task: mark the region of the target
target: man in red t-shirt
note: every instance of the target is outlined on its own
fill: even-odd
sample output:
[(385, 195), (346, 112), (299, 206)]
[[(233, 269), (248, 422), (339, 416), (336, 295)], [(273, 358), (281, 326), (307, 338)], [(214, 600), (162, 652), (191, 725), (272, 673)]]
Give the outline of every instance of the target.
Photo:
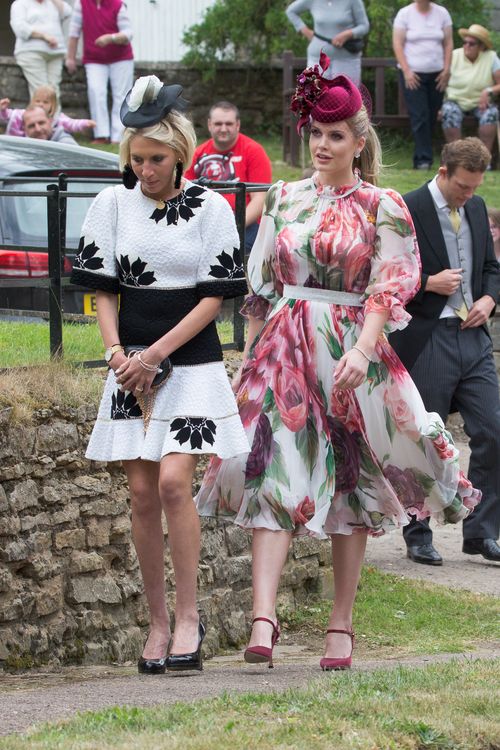
[[(191, 166), (186, 173), (187, 179), (198, 179), (203, 178), (207, 180), (262, 183), (271, 183), (271, 163), (263, 147), (255, 141), (240, 132), (240, 118), (238, 108), (230, 102), (220, 101), (213, 105), (209, 111), (208, 126), (211, 138), (196, 148)], [(245, 244), (245, 251), (249, 252), (255, 239), (261, 214), (264, 206), (265, 192), (247, 193)], [(224, 194), (234, 211), (235, 205), (235, 194)]]

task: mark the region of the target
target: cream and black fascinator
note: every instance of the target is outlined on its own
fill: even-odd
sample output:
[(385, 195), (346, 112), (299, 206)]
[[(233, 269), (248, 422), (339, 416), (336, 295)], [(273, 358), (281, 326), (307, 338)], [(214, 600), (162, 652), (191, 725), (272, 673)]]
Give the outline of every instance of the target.
[(179, 84), (164, 85), (155, 75), (139, 77), (133, 87), (127, 94), (121, 106), (120, 117), (124, 127), (143, 128), (154, 125), (162, 120), (172, 110), (183, 111), (187, 106), (187, 101), (181, 96), (183, 89)]

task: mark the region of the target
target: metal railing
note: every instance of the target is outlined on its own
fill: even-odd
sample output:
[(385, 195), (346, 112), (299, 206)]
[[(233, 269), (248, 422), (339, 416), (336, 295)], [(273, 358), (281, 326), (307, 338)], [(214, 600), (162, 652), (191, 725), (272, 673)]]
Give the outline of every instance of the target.
[[(63, 275), (63, 265), (66, 249), (67, 198), (93, 198), (99, 193), (68, 191), (68, 177), (63, 173), (58, 176), (58, 181), (46, 185), (46, 191), (38, 191), (0, 190), (0, 197), (45, 197), (47, 202), (47, 232), (48, 276), (43, 278), (24, 278), (18, 279), (0, 278), (0, 288), (48, 288), (48, 311), (50, 354), (51, 360), (64, 357), (63, 340), (63, 287), (68, 286), (70, 282), (68, 277)], [(247, 193), (267, 191), (269, 184), (218, 182), (203, 180), (203, 185), (223, 194), (235, 193), (235, 218), (240, 241), (240, 252), (245, 259), (245, 218)], [(242, 298), (236, 298), (233, 302), (233, 341), (222, 345), (223, 350), (235, 349), (242, 352), (244, 346), (244, 320), (239, 313)], [(45, 247), (6, 243), (2, 243), (2, 249), (44, 251)], [(48, 178), (27, 176), (7, 177), (9, 183), (32, 181), (47, 183)], [(117, 184), (117, 179), (73, 177), (80, 182), (107, 182)], [(74, 363), (86, 367), (99, 367), (107, 364), (102, 360), (87, 360)]]

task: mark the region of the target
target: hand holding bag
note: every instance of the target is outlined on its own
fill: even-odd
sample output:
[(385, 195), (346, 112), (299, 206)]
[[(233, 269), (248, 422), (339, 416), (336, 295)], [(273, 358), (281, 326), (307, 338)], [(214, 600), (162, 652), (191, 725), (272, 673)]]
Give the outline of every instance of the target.
[[(155, 375), (150, 387), (151, 389), (147, 395), (135, 392), (135, 396), (142, 412), (144, 427), (144, 434), (147, 430), (151, 419), (157, 390), (164, 385), (172, 373), (173, 367), (169, 357), (167, 357), (159, 363), (159, 369)], [(147, 345), (128, 345), (124, 347), (125, 355), (130, 358), (139, 354), (149, 348)]]
[[(364, 38), (351, 38), (346, 41), (341, 47), (344, 48), (351, 54), (356, 54), (362, 51), (364, 47)], [(321, 40), (326, 42), (332, 45), (332, 39), (326, 37), (314, 32), (314, 36)]]

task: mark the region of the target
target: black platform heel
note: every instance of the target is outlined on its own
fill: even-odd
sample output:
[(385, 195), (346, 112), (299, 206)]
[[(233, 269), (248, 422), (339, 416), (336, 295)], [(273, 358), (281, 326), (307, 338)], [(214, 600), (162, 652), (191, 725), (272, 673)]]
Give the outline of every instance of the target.
[(138, 661), (137, 667), (140, 674), (151, 674), (149, 675), (164, 674), (166, 670), (167, 655), (159, 659), (146, 659), (141, 656)]
[(168, 653), (170, 649), (172, 638), (170, 638), (165, 656), (157, 659), (151, 659), (145, 658), (141, 655), (138, 660), (137, 666), (139, 674), (148, 674), (153, 675), (160, 674), (164, 674), (166, 670), (166, 665)]
[(203, 661), (201, 649), (206, 632), (205, 626), (200, 619), (198, 630), (199, 640), (197, 650), (193, 652), (185, 654), (169, 654), (166, 660), (166, 667), (167, 671), (180, 671), (195, 670), (202, 671), (203, 667)]

